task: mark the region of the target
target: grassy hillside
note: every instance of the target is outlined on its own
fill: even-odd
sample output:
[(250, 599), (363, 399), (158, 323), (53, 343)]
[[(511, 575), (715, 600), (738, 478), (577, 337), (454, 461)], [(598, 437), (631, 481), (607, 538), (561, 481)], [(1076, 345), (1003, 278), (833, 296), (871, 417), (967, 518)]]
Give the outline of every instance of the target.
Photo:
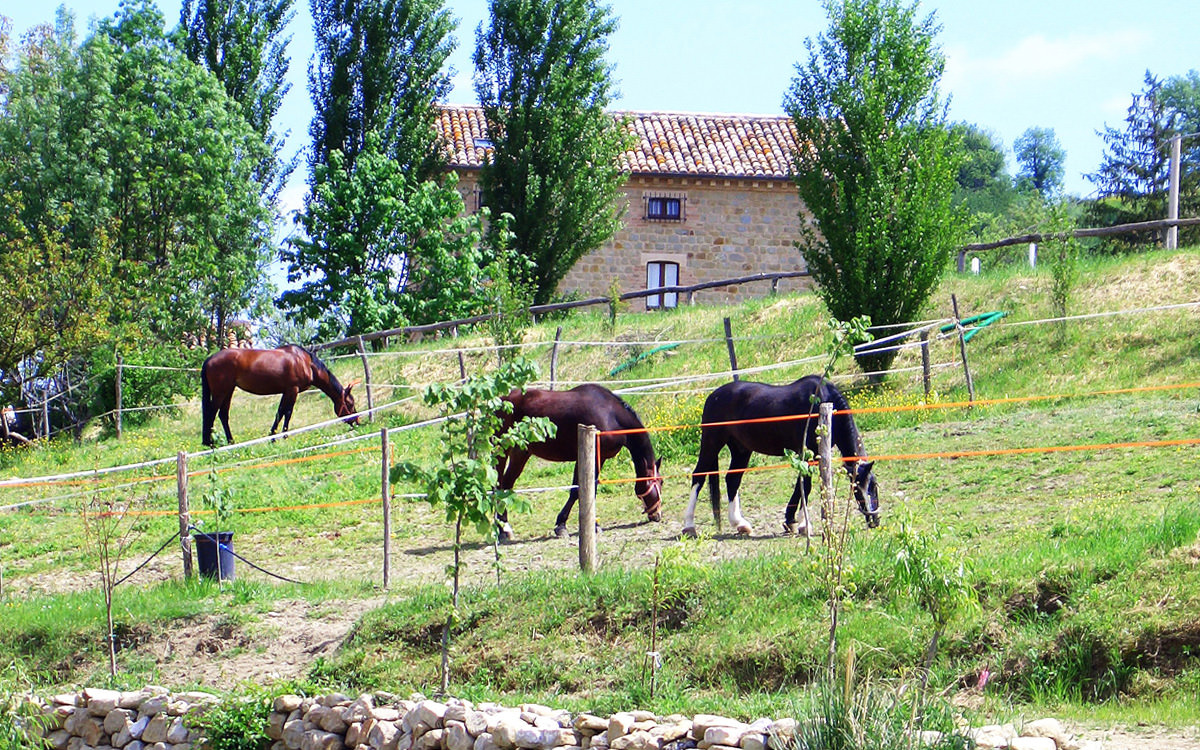
[[(953, 293), (963, 316), (1000, 309), (1008, 316), (971, 339), (968, 357), (981, 406), (864, 412), (856, 417), (883, 488), (884, 527), (868, 532), (856, 518), (848, 541), (853, 604), (842, 620), (839, 648), (853, 649), (861, 671), (886, 680), (911, 675), (932, 632), (932, 621), (894, 581), (895, 533), (903, 525), (936, 540), (941, 550), (965, 563), (981, 608), (952, 622), (935, 666), (934, 687), (970, 697), (987, 712), (1052, 703), (1068, 714), (1191, 724), (1200, 720), (1194, 696), (1200, 685), (1200, 518), (1195, 445), (1025, 452), (1030, 449), (1156, 442), (1200, 438), (1197, 387), (1101, 394), (1108, 391), (1200, 382), (1196, 308), (1184, 307), (1049, 323), (1048, 277), (1015, 268), (979, 277), (948, 277), (927, 315), (947, 318)], [(514, 519), (521, 543), (505, 548), (503, 582), (497, 587), (488, 550), (470, 538), (469, 589), (455, 640), (455, 683), (466, 696), (517, 696), (602, 709), (641, 704), (660, 712), (710, 710), (734, 697), (743, 714), (787, 710), (822, 664), (827, 626), (822, 584), (801, 540), (776, 536), (795, 473), (771, 470), (747, 474), (741, 497), (757, 533), (750, 540), (717, 534), (702, 508), (700, 541), (677, 540), (699, 433), (694, 427), (654, 433), (667, 481), (662, 525), (638, 524), (641, 506), (625, 483), (600, 487), (602, 574), (586, 579), (574, 572), (574, 547), (547, 536), (565, 491), (536, 494), (533, 514)], [(157, 668), (138, 647), (205, 612), (224, 611), (232, 632), (269, 637), (267, 613), (278, 600), (345, 601), (370, 596), (379, 576), (379, 429), (413, 423), (429, 415), (409, 400), (354, 430), (341, 425), (254, 447), (189, 460), (191, 470), (215, 470), (190, 481), (194, 509), (216, 488), (234, 497), (237, 549), (266, 569), (310, 583), (286, 585), (243, 565), (233, 586), (183, 585), (173, 546), (117, 593), (126, 683), (154, 680)], [(606, 382), (619, 389), (677, 377), (681, 381), (626, 396), (651, 428), (696, 425), (705, 394), (729, 378), (722, 319), (730, 317), (741, 368), (770, 368), (744, 377), (779, 383), (820, 369), (827, 321), (813, 296), (796, 294), (729, 308), (700, 306), (661, 314), (577, 315), (531, 328), (526, 353), (547, 371), (556, 328), (562, 327), (557, 380)], [(96, 586), (95, 550), (78, 516), (81, 505), (115, 496), (164, 514), (138, 517), (123, 572), (152, 553), (176, 530), (174, 461), (99, 481), (0, 488), (0, 504), (37, 503), (0, 514), (0, 562), (5, 582), (0, 617), (0, 662), (14, 661), (47, 685), (87, 679), (97, 663), (104, 612)], [(397, 556), (393, 591), (363, 619), (339, 654), (313, 664), (307, 680), (350, 688), (430, 690), (436, 679), (450, 534), (440, 515), (415, 499), (394, 509)], [(79, 442), (0, 452), (0, 478), (61, 474), (160, 458), (199, 449), (199, 408), (183, 402), (116, 440), (97, 426)], [(1086, 267), (1069, 312), (1084, 315), (1193, 302), (1200, 284), (1200, 255), (1195, 250), (1093, 262)], [(903, 351), (883, 388), (867, 388), (847, 361), (835, 369), (855, 408), (941, 406), (967, 400), (960, 355), (953, 337), (931, 343), (934, 394), (924, 399), (918, 350)], [(459, 378), (458, 346), (468, 372), (491, 365), (494, 355), (480, 336), (395, 346), (370, 358), (377, 403), (403, 400), (420, 384)], [(258, 437), (269, 427), (276, 400), (237, 393), (231, 415), (235, 439)], [(432, 455), (436, 433), (425, 427), (392, 436), (397, 459)], [(571, 466), (531, 462), (519, 487), (560, 487), (570, 483)], [(330, 403), (318, 394), (301, 397), (292, 427), (330, 419)], [(652, 701), (643, 663), (653, 631), (664, 662)], [(362, 373), (358, 356), (327, 358), (343, 382)], [(631, 476), (623, 455), (606, 466), (602, 480)], [(362, 441), (301, 451), (351, 435)], [(973, 687), (984, 670), (994, 676), (982, 692)]]

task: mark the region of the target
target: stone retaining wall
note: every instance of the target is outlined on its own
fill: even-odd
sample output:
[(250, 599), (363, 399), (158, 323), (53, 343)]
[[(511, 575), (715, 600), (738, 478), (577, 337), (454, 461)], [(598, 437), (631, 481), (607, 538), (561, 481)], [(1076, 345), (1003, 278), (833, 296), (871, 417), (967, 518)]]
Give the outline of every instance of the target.
[[(574, 714), (533, 703), (514, 708), (466, 701), (398, 700), (384, 693), (354, 697), (338, 694), (309, 698), (286, 694), (275, 699), (267, 730), (276, 750), (789, 750), (797, 727), (796, 719), (759, 719), (749, 723), (714, 715), (660, 717), (645, 711), (620, 712), (606, 718), (589, 714)], [(55, 696), (44, 706), (52, 722), (46, 734), (47, 746), (62, 750), (203, 750), (203, 739), (189, 724), (188, 717), (219, 700), (215, 695), (198, 692), (174, 694), (152, 686), (137, 692), (85, 689), (80, 693)], [(1020, 726), (998, 725), (967, 730), (979, 747), (1018, 750), (1099, 750), (1099, 743), (1076, 741), (1055, 719), (1043, 719)]]

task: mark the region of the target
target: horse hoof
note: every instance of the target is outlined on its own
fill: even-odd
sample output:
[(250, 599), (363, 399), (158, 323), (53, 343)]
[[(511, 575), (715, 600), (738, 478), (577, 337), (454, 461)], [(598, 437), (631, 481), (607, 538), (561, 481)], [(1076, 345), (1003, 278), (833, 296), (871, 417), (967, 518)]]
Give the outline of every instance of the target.
[(569, 538), (569, 534), (565, 525), (555, 526), (554, 532), (555, 536), (561, 539), (565, 539)]
[(501, 529), (498, 534), (498, 541), (501, 543), (512, 543), (514, 540), (514, 536), (512, 531), (508, 529)]
[(681, 537), (686, 538), (694, 539), (698, 538), (698, 534), (695, 527), (689, 527), (682, 530)]
[(736, 531), (739, 535), (748, 536), (752, 535), (752, 527), (746, 524), (736, 526)]

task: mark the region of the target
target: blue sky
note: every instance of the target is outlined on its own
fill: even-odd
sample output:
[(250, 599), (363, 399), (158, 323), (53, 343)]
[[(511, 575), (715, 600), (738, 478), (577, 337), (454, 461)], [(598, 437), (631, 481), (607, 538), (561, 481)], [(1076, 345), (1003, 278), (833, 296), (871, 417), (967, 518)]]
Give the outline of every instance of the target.
[[(1027, 127), (1051, 127), (1066, 150), (1066, 189), (1079, 196), (1094, 190), (1083, 174), (1098, 168), (1104, 145), (1096, 132), (1106, 124), (1120, 127), (1134, 92), (1141, 90), (1146, 69), (1163, 79), (1200, 68), (1195, 42), (1200, 35), (1200, 6), (1176, 0), (1117, 1), (1113, 0), (924, 0), (920, 14), (934, 12), (943, 29), (938, 38), (948, 62), (940, 91), (950, 96), (952, 119), (974, 123), (994, 133), (1009, 151), (1009, 171), (1016, 171), (1010, 146)], [(621, 95), (614, 109), (757, 114), (779, 114), (796, 62), (804, 58), (803, 40), (823, 32), (828, 22), (817, 0), (611, 0), (611, 6), (621, 25), (611, 40), (610, 58)], [(292, 89), (276, 127), (292, 130), (288, 145), (294, 149), (305, 145), (311, 112), (306, 85), (306, 70), (313, 43), (307, 0), (298, 0), (292, 28)], [(458, 47), (450, 62), (457, 75), (450, 103), (474, 104), (471, 56), (477, 26), (487, 17), (486, 0), (448, 0), (447, 7), (459, 20)], [(4, 0), (0, 12), (13, 19), (16, 33), (53, 18), (49, 3)], [(83, 31), (92, 19), (114, 14), (118, 0), (66, 0)], [(304, 174), (298, 174), (284, 199), (290, 206), (298, 206), (304, 191)], [(158, 0), (169, 26), (178, 22), (180, 0)]]

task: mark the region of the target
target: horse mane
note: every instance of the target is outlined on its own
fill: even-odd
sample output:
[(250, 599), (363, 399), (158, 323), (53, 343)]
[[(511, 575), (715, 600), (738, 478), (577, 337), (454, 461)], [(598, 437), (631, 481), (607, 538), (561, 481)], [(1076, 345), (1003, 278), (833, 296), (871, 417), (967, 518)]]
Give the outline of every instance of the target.
[[(633, 444), (637, 442), (639, 451), (644, 452), (647, 457), (654, 457), (654, 452), (653, 443), (650, 439), (648, 432), (635, 432), (625, 436), (627, 444), (632, 449)], [(644, 426), (639, 416), (630, 404), (618, 395), (613, 393), (614, 398), (619, 402), (633, 419), (633, 425), (639, 428)]]
[[(824, 379), (821, 389), (822, 398), (833, 404), (835, 411), (849, 411), (851, 407), (847, 399), (832, 382)], [(845, 414), (845, 424), (848, 430), (849, 436), (855, 446), (854, 455), (865, 458), (867, 454), (859, 432), (851, 414)]]
[(342, 393), (344, 389), (334, 374), (321, 359), (319, 359), (313, 350), (307, 347), (297, 344), (289, 344), (305, 352), (310, 358), (313, 368), (325, 376), (336, 393)]

